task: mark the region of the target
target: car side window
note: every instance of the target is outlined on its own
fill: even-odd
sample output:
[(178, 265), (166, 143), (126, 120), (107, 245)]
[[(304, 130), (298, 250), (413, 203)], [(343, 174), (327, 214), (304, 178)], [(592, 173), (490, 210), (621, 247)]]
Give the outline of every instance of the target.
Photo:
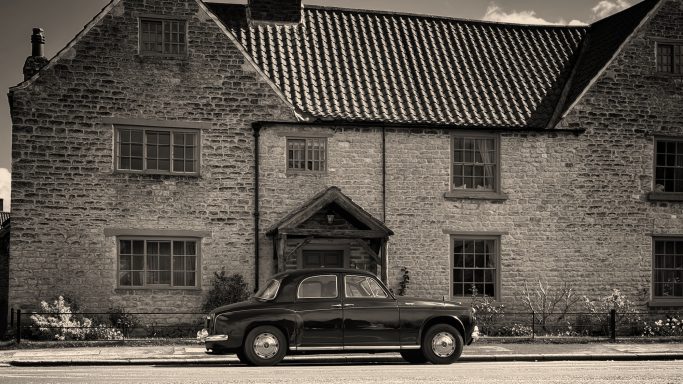
[(337, 275), (320, 275), (306, 278), (299, 285), (297, 293), (297, 298), (311, 299), (330, 298), (334, 298), (338, 297), (337, 282)]
[(374, 278), (367, 276), (349, 275), (345, 277), (345, 296), (349, 298), (387, 298), (388, 296), (386, 292)]

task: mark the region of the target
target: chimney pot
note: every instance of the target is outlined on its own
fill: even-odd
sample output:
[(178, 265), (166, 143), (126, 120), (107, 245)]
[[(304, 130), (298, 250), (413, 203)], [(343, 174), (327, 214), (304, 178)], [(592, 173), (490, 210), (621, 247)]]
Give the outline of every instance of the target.
[(32, 49), (32, 56), (37, 57), (44, 57), (44, 47), (45, 41), (44, 30), (41, 28), (33, 28), (33, 33), (31, 37)]
[(28, 80), (34, 75), (43, 67), (48, 63), (48, 59), (44, 57), (44, 50), (45, 38), (43, 28), (33, 28), (33, 32), (31, 37), (32, 53), (26, 60), (23, 68), (24, 80)]

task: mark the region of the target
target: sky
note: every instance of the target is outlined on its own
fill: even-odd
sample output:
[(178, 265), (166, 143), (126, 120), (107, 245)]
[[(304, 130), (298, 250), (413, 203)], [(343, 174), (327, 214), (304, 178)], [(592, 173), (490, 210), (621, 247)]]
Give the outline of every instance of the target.
[[(418, 0), (303, 0), (304, 4), (331, 6), (346, 8), (371, 9), (494, 21), (530, 24), (560, 24), (569, 25), (588, 24), (635, 4), (639, 0)], [(0, 87), (3, 93), (23, 80), (22, 71), (23, 63), (31, 51), (30, 38), (33, 26), (45, 29), (46, 41), (45, 52), (49, 59), (61, 50), (110, 0), (0, 0)], [(0, 100), (0, 198), (4, 199), (4, 207), (6, 211), (10, 209), (11, 147), (11, 122), (7, 98), (3, 96)], [(213, 2), (232, 3), (246, 3), (246, 0), (213, 0)]]

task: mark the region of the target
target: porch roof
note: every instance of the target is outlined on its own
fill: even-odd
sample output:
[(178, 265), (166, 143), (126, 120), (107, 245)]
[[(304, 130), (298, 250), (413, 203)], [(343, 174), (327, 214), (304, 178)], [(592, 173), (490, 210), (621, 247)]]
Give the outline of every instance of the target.
[[(377, 238), (384, 238), (393, 235), (393, 232), (380, 221), (355, 203), (336, 186), (332, 186), (327, 189), (320, 192), (298, 208), (291, 212), (282, 219), (267, 229), (266, 235), (270, 237), (275, 236), (279, 233), (296, 232), (297, 227), (309, 219), (314, 215), (332, 203), (336, 204), (354, 218), (354, 219), (367, 226), (367, 230), (352, 230), (343, 231), (354, 237)], [(299, 230), (305, 231), (309, 234), (314, 234), (312, 230)]]

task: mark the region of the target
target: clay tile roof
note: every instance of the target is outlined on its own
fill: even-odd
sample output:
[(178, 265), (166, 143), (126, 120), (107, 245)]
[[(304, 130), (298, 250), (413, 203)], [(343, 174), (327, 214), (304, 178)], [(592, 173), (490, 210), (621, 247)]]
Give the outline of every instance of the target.
[[(533, 26), (485, 22), (440, 17), (308, 6), (304, 7), (302, 24), (294, 25), (248, 24), (246, 20), (245, 5), (209, 4), (209, 7), (233, 34), (260, 68), (279, 88), (290, 102), (302, 112), (320, 120), (332, 120), (482, 127), (519, 127), (546, 128), (559, 104), (564, 105), (562, 95), (578, 59), (583, 41), (592, 27)], [(583, 77), (576, 87), (586, 86)], [(617, 49), (610, 42), (605, 49)], [(590, 82), (591, 73), (584, 75)]]
[(9, 226), (10, 214), (9, 212), (0, 212), (0, 228), (5, 228), (3, 227)]

